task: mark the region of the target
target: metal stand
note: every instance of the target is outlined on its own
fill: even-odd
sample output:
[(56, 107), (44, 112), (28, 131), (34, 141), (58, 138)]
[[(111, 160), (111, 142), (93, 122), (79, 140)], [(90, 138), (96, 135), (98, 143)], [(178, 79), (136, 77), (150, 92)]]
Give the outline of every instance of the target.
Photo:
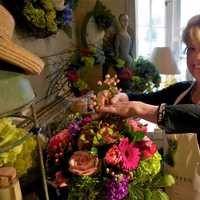
[[(39, 134), (40, 134), (41, 129), (38, 129), (37, 136), (36, 134), (37, 146), (39, 155), (40, 163), (42, 178), (43, 182), (43, 186), (45, 195), (45, 199), (48, 200), (49, 200), (48, 188), (47, 186), (46, 175), (45, 171), (44, 162), (42, 148), (40, 142)], [(36, 113), (32, 104), (31, 106), (33, 117), (35, 127), (38, 128), (37, 118)]]

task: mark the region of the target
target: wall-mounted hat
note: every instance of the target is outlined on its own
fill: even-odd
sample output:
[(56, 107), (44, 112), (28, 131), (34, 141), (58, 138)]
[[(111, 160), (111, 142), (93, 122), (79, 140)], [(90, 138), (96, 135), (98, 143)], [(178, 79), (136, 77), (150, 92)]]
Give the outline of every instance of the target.
[(44, 67), (44, 63), (40, 58), (29, 51), (18, 45), (13, 41), (12, 42), (12, 38), (15, 26), (15, 22), (14, 19), (10, 13), (1, 5), (0, 6), (0, 60), (10, 63), (22, 69), (28, 74), (39, 74), (42, 70)]

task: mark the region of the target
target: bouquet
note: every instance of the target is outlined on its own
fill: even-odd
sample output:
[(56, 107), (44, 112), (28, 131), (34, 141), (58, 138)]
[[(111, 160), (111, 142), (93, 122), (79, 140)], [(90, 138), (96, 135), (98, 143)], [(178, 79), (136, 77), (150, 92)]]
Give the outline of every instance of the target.
[[(79, 113), (70, 115), (68, 125), (49, 140), (47, 152), (47, 173), (50, 180), (59, 188), (65, 187), (68, 192), (65, 199), (70, 200), (95, 200), (104, 199), (108, 200), (149, 199), (168, 199), (168, 195), (164, 192), (163, 187), (170, 186), (175, 182), (172, 176), (161, 172), (161, 163), (162, 157), (158, 150), (157, 145), (147, 136), (147, 127), (137, 119), (123, 119), (117, 116), (107, 115), (103, 118), (94, 120), (90, 115), (80, 115)], [(107, 78), (103, 84), (108, 86), (112, 92), (117, 92), (115, 79)]]

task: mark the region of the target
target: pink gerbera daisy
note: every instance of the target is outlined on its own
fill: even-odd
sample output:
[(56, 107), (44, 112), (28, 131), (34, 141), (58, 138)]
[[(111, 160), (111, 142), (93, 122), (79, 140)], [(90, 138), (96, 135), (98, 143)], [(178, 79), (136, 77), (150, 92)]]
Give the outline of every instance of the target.
[(132, 170), (136, 169), (139, 163), (140, 159), (140, 153), (139, 148), (134, 145), (133, 143), (129, 143), (129, 142), (128, 138), (123, 138), (120, 142), (119, 146), (118, 146), (121, 153), (122, 159), (121, 166), (124, 171)]

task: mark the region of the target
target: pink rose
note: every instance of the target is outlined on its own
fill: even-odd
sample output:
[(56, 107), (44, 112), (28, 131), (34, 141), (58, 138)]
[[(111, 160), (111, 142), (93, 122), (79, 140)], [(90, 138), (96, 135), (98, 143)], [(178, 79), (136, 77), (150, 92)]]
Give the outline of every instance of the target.
[(110, 164), (111, 165), (115, 165), (119, 164), (122, 159), (121, 153), (117, 145), (113, 145), (107, 152), (105, 158), (106, 163)]
[(51, 155), (61, 150), (63, 146), (68, 146), (70, 141), (70, 136), (68, 130), (69, 129), (65, 129), (61, 131), (51, 138), (48, 144), (48, 151), (50, 155), (51, 153)]
[(80, 176), (88, 176), (93, 174), (98, 171), (99, 165), (99, 160), (97, 156), (93, 155), (86, 151), (77, 151), (75, 152), (74, 152), (69, 161), (69, 171)]
[(131, 127), (134, 132), (142, 132), (147, 133), (147, 127), (140, 123), (140, 122), (133, 119), (128, 119), (127, 122), (127, 124)]
[(148, 137), (146, 136), (143, 138), (144, 139), (138, 142), (138, 146), (140, 149), (142, 153), (143, 157), (143, 159), (146, 159), (154, 155), (158, 149), (157, 150), (157, 145), (153, 143), (151, 139)]

